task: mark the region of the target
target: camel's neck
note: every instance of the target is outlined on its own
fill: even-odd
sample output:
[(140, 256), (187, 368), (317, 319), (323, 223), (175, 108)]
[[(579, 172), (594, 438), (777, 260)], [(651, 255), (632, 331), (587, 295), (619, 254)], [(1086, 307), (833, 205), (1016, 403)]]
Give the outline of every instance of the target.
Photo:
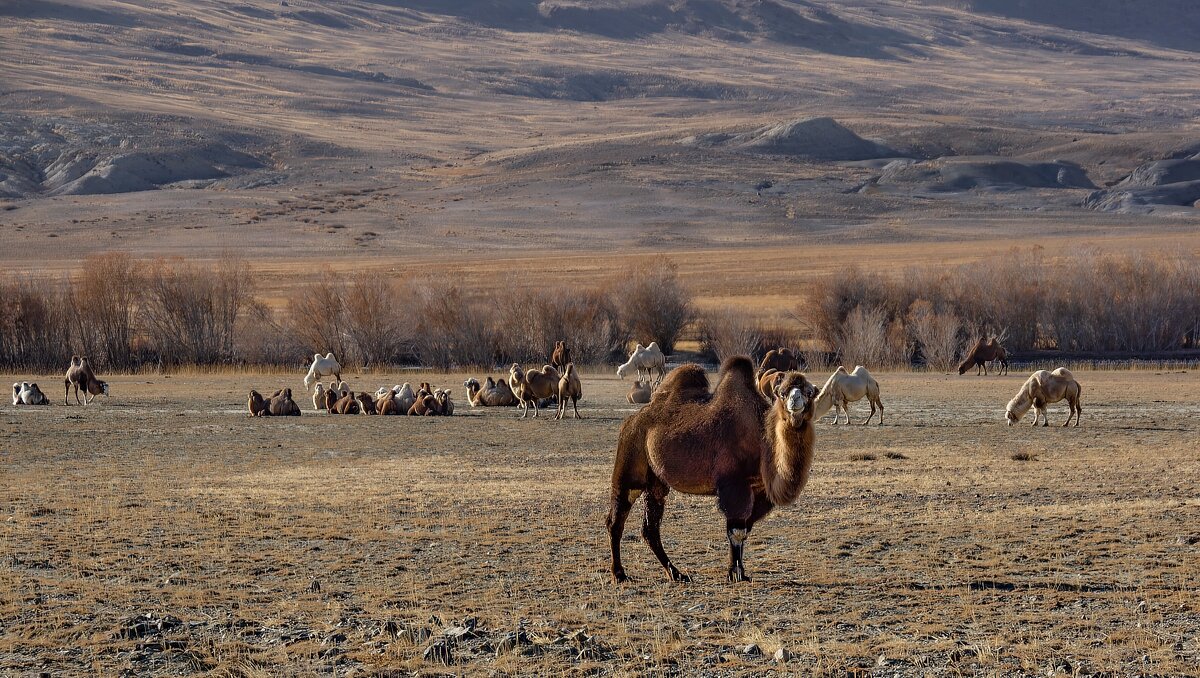
[(767, 420), (767, 449), (762, 459), (761, 470), (766, 493), (773, 504), (783, 506), (793, 503), (803, 489), (807, 481), (813, 460), (814, 431), (812, 423), (816, 418), (816, 413), (798, 428), (791, 425), (788, 414), (781, 404), (777, 403)]
[(831, 378), (821, 390), (814, 404), (814, 411), (812, 419), (814, 421), (818, 420), (831, 410), (833, 403), (833, 395), (832, 380)]

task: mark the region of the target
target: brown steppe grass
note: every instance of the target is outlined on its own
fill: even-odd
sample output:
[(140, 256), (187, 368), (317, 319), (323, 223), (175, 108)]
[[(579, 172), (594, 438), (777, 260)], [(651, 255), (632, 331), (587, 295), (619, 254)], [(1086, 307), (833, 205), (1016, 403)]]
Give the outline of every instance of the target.
[[(359, 390), (424, 378), (456, 389), (459, 416), (448, 418), (335, 417), (311, 412), (297, 373), (113, 376), (112, 397), (90, 407), (0, 408), (0, 675), (109, 675), (409, 675), (413, 674), (818, 675), (1190, 675), (1200, 672), (1200, 461), (1196, 454), (1200, 383), (1195, 373), (1126, 371), (1076, 373), (1084, 387), (1084, 419), (1079, 429), (1005, 427), (1002, 408), (1024, 377), (962, 377), (928, 373), (878, 373), (889, 414), (887, 426), (819, 426), (814, 474), (798, 503), (769, 517), (751, 536), (747, 562), (754, 582), (728, 585), (721, 518), (711, 498), (670, 495), (664, 533), (667, 549), (695, 581), (684, 586), (667, 582), (631, 520), (625, 557), (633, 583), (619, 587), (610, 581), (604, 519), (616, 430), (631, 410), (623, 398), (629, 385), (606, 373), (587, 373), (580, 421), (517, 421), (513, 409), (471, 410), (461, 395), (462, 374), (399, 373), (350, 377)], [(305, 416), (286, 419), (250, 419), (243, 414), (245, 392), (290, 385)], [(422, 657), (455, 627), (450, 666)], [(53, 398), (58, 376), (36, 377)], [(507, 650), (503, 634), (520, 632), (520, 643)], [(1051, 405), (1051, 423), (1062, 423), (1064, 410)]]

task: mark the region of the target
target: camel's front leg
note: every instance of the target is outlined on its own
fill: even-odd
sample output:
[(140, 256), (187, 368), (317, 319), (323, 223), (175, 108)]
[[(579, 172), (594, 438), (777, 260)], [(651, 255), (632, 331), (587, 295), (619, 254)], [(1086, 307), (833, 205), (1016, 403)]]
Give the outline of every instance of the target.
[(727, 536), (730, 546), (730, 560), (727, 577), (729, 582), (750, 581), (744, 570), (744, 547), (749, 531), (749, 520), (753, 514), (753, 494), (746, 478), (735, 477), (719, 480), (717, 486), (718, 506), (727, 518), (726, 524)]

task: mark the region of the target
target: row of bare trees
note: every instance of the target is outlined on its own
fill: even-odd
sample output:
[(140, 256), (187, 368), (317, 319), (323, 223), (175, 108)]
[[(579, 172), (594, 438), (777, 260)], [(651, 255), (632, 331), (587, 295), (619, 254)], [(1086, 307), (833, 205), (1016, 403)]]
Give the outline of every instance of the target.
[(88, 257), (76, 275), (52, 280), (15, 277), (0, 281), (0, 367), (27, 369), (60, 369), (72, 354), (88, 355), (101, 370), (126, 370), (149, 366), (236, 364), (296, 366), (314, 353), (331, 351), (349, 365), (420, 364), (435, 367), (503, 364), (510, 361), (541, 362), (556, 340), (566, 340), (578, 362), (598, 364), (621, 358), (629, 340), (656, 341), (669, 352), (692, 319), (691, 295), (679, 282), (675, 264), (664, 256), (632, 264), (598, 286), (567, 285), (550, 289), (530, 289), (502, 280), (490, 290), (473, 294), (435, 278), (413, 280), (380, 273), (337, 274), (329, 270), (316, 281), (298, 285), (281, 309), (259, 302), (255, 280), (242, 260), (230, 256), (205, 266), (174, 259), (143, 263), (121, 252)]
[(579, 363), (598, 364), (621, 360), (629, 341), (657, 341), (669, 354), (685, 332), (699, 340), (702, 351), (717, 359), (744, 352), (757, 356), (779, 345), (805, 351), (811, 363), (831, 358), (846, 364), (895, 365), (917, 362), (944, 369), (954, 365), (966, 344), (982, 333), (1002, 333), (1010, 352), (1044, 349), (1096, 353), (1156, 353), (1193, 346), (1200, 324), (1200, 261), (1193, 255), (1116, 254), (1090, 250), (1051, 258), (1038, 250), (1016, 251), (952, 268), (913, 268), (896, 277), (853, 270), (823, 281), (812, 281), (791, 323), (767, 324), (739, 309), (721, 309), (698, 314), (673, 262), (663, 256), (634, 263), (595, 285), (570, 284), (534, 290), (514, 279), (494, 281), (489, 289), (473, 292), (435, 278), (414, 279), (379, 273), (334, 274), (296, 286), (284, 305), (265, 305), (245, 263), (231, 256), (206, 266), (175, 259), (142, 262), (120, 252), (89, 257), (74, 276), (48, 280), (19, 277), (0, 278), (0, 368), (60, 369), (75, 353), (89, 355), (101, 369), (120, 370), (151, 366), (239, 364), (298, 366), (315, 352), (331, 351), (347, 365), (416, 364), (437, 367), (541, 362), (556, 340), (566, 340)]
[(854, 270), (813, 286), (799, 313), (811, 327), (815, 338), (849, 364), (906, 364), (915, 359), (943, 369), (953, 364), (967, 343), (986, 333), (1001, 334), (1009, 351), (1056, 350), (1072, 353), (1152, 354), (1193, 347), (1200, 322), (1200, 259), (1190, 254), (1121, 254), (1089, 249), (1051, 258), (1039, 249), (1021, 250), (954, 267), (914, 268), (897, 277)]
[(88, 257), (76, 276), (55, 279), (11, 278), (0, 282), (0, 366), (40, 369), (60, 369), (72, 354), (88, 355), (102, 369), (130, 369), (146, 363), (171, 364), (213, 364), (237, 359), (236, 336), (239, 322), (253, 305), (253, 286), (244, 263), (228, 256), (213, 266), (199, 266), (179, 260), (160, 260), (149, 264), (137, 261), (125, 253), (110, 253)]

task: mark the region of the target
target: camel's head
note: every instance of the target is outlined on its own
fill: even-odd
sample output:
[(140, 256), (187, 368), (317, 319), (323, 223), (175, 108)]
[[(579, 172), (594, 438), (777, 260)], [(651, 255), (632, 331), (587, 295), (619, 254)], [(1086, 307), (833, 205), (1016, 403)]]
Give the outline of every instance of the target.
[[(311, 374), (304, 376), (303, 382), (307, 390), (312, 388), (312, 385), (315, 379)], [(318, 388), (321, 386), (318, 382)]]
[(1008, 425), (1011, 426), (1015, 424), (1020, 421), (1022, 415), (1017, 413), (1010, 405), (1006, 410), (1005, 416)]
[(628, 373), (629, 369), (629, 363), (621, 365), (617, 367), (616, 372), (619, 378), (623, 379)]
[(819, 389), (806, 378), (801, 372), (789, 372), (784, 374), (775, 382), (775, 391), (777, 398), (777, 403), (781, 404), (791, 419), (793, 425), (798, 425), (803, 422), (811, 419)]
[(109, 384), (105, 381), (98, 381), (101, 388), (101, 392), (104, 396), (109, 397)]

